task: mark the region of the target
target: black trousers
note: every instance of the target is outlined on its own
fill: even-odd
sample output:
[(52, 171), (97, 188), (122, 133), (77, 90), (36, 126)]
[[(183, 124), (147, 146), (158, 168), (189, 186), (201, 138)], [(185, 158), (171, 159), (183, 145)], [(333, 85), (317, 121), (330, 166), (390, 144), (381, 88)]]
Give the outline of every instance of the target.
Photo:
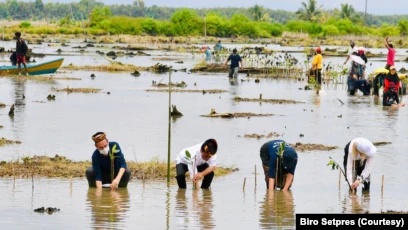
[(316, 69), (315, 72), (315, 76), (316, 80), (315, 78), (317, 84), (321, 85), (322, 81), (322, 72), (321, 74), (322, 69)]
[(388, 91), (383, 93), (383, 106), (391, 106), (395, 101), (398, 105), (399, 101), (399, 96), (397, 92), (389, 89)]
[[(91, 167), (89, 167), (86, 171), (86, 176), (88, 181), (89, 187), (96, 187), (96, 182), (93, 168)], [(128, 169), (127, 168), (121, 179), (119, 183), (118, 187), (122, 188), (126, 188), (131, 176), (131, 171)], [(111, 181), (111, 176), (108, 172), (108, 174), (104, 174), (103, 172), (102, 177), (102, 184), (109, 184), (113, 181)], [(116, 171), (114, 176), (116, 177), (118, 172), (117, 173)]]
[[(186, 179), (185, 175), (188, 171), (188, 166), (185, 164), (180, 163), (176, 165), (176, 177), (179, 188), (183, 188), (184, 190), (187, 186), (186, 185)], [(210, 186), (212, 182), (214, 175), (215, 175), (214, 172), (212, 172), (204, 176), (201, 186), (202, 189), (208, 189)], [(197, 171), (200, 172), (201, 172), (208, 168), (209, 166), (206, 162), (205, 164), (198, 166), (197, 167)]]
[[(365, 159), (362, 165), (360, 160), (355, 160), (354, 164), (355, 164), (356, 169), (356, 174), (357, 176), (361, 176), (361, 174), (365, 167), (366, 161)], [(347, 178), (347, 162), (349, 151), (350, 142), (345, 146), (344, 151), (345, 153), (343, 162), (344, 170)], [(367, 177), (369, 178), (364, 178), (364, 186), (362, 190), (365, 191), (369, 191), (370, 187), (370, 176)], [(349, 181), (350, 185), (355, 181)]]

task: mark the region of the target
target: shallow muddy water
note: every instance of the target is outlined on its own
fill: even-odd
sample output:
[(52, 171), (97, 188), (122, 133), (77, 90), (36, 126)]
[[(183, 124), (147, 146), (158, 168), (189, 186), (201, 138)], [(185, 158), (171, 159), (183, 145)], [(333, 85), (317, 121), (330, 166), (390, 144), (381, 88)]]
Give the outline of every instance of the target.
[[(296, 213), (347, 213), (376, 212), (390, 210), (405, 211), (408, 204), (406, 197), (408, 174), (406, 164), (408, 160), (406, 138), (408, 134), (407, 106), (396, 110), (384, 108), (370, 96), (348, 96), (344, 85), (324, 84), (320, 95), (302, 89), (307, 83), (293, 79), (260, 79), (260, 83), (255, 83), (253, 78), (240, 74), (237, 81), (230, 82), (225, 73), (210, 74), (181, 72), (172, 72), (172, 82), (186, 81), (187, 89), (222, 89), (228, 92), (215, 94), (189, 93), (172, 93), (171, 101), (184, 116), (171, 122), (171, 155), (172, 161), (181, 149), (212, 137), (219, 141), (218, 159), (221, 165), (237, 167), (241, 170), (224, 177), (215, 177), (210, 191), (194, 190), (190, 187), (184, 192), (178, 190), (174, 181), (168, 188), (165, 182), (132, 180), (127, 190), (112, 192), (105, 190), (99, 196), (94, 189), (88, 189), (86, 179), (49, 179), (34, 177), (34, 179), (0, 178), (0, 214), (0, 225), (12, 229), (25, 229), (29, 225), (32, 229), (71, 228), (120, 229), (130, 229), (136, 226), (151, 229), (253, 229), (294, 228)], [(119, 142), (127, 160), (138, 161), (147, 161), (155, 157), (167, 160), (168, 92), (146, 92), (152, 88), (152, 81), (168, 83), (168, 74), (156, 74), (149, 72), (142, 72), (140, 77), (134, 77), (128, 73), (112, 73), (93, 71), (73, 71), (61, 70), (54, 76), (80, 78), (80, 80), (55, 80), (51, 82), (10, 78), (0, 78), (0, 101), (8, 105), (0, 110), (0, 136), (23, 143), (0, 147), (0, 160), (15, 160), (24, 156), (43, 155), (52, 156), (58, 154), (74, 160), (89, 160), (94, 149), (91, 135), (98, 131), (105, 131), (111, 141)], [(273, 197), (266, 194), (259, 156), (259, 149), (268, 139), (244, 139), (245, 134), (265, 134), (276, 132), (289, 143), (301, 142), (338, 146), (336, 150), (299, 152), (299, 160), (291, 193), (286, 194), (276, 191)], [(339, 190), (339, 171), (333, 171), (326, 165), (330, 157), (342, 164), (344, 145), (356, 136), (363, 136), (375, 142), (388, 141), (393, 144), (379, 146), (372, 174), (371, 192), (369, 196), (349, 197), (343, 179)], [(173, 65), (174, 69), (191, 68), (203, 55), (167, 53), (185, 62), (177, 65), (174, 61), (158, 61), (166, 52), (152, 51), (152, 56), (118, 57), (117, 61), (143, 66), (151, 66), (158, 62)], [(64, 65), (100, 65), (110, 63), (107, 59), (91, 51), (84, 53), (55, 54), (56, 46), (49, 47), (45, 44), (37, 47), (38, 51), (51, 54), (43, 58), (37, 58), (37, 62), (64, 56)], [(276, 116), (227, 119), (202, 117), (213, 108), (218, 112), (239, 112), (270, 113)], [(232, 97), (259, 98), (260, 93), (264, 99), (286, 99), (304, 102), (299, 104), (280, 104), (249, 102), (234, 102)], [(103, 92), (90, 94), (57, 92), (52, 89), (67, 88), (100, 88)], [(34, 209), (42, 206), (62, 209), (52, 215), (35, 213)], [(370, 68), (383, 67), (385, 59), (374, 59)], [(346, 58), (325, 58), (326, 62), (342, 63)], [(10, 118), (7, 113), (13, 103), (16, 107), (14, 118)], [(51, 102), (46, 99), (48, 94), (55, 94), (56, 100)], [(385, 179), (382, 192), (381, 181), (383, 174)], [(404, 63), (399, 63), (397, 68), (404, 67)], [(97, 76), (93, 79), (89, 76), (93, 73)], [(247, 182), (243, 190), (244, 177)]]

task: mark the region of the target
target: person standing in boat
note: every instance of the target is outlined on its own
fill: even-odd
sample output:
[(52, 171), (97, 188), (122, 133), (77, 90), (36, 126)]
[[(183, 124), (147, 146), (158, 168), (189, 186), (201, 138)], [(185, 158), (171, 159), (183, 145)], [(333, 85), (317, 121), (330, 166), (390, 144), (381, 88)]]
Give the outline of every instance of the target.
[(25, 71), (25, 72), (27, 76), (29, 75), (26, 64), (26, 56), (28, 51), (28, 47), (25, 41), (21, 38), (21, 34), (20, 32), (16, 32), (15, 34), (16, 44), (16, 57), (18, 69), (18, 74), (21, 75), (21, 64), (23, 64)]

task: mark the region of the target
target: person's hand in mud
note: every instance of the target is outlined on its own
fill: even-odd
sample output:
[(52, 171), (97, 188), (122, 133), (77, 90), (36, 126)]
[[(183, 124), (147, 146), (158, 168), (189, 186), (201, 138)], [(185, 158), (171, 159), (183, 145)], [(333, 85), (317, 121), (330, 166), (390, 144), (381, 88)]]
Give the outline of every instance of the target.
[(116, 190), (118, 187), (119, 182), (115, 179), (116, 180), (113, 180), (110, 187), (112, 190)]
[(197, 173), (194, 175), (193, 182), (196, 183), (200, 180), (201, 180), (203, 176), (202, 173)]
[(96, 197), (101, 197), (102, 195), (102, 188), (97, 188), (95, 194)]
[(352, 189), (356, 189), (360, 184), (360, 180), (356, 180), (351, 186)]

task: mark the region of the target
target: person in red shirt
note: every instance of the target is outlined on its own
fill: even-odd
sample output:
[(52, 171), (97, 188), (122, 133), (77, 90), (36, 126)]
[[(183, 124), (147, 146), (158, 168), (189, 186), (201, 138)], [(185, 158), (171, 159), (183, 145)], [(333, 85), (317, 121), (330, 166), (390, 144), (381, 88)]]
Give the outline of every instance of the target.
[[(397, 74), (395, 66), (390, 66), (390, 72), (386, 75), (384, 79), (383, 92), (383, 106), (390, 106), (394, 104), (400, 105), (399, 95), (398, 94), (401, 83), (398, 74)], [(404, 104), (401, 103), (402, 107)]]
[(391, 66), (394, 66), (394, 62), (396, 51), (394, 48), (392, 43), (388, 41), (388, 36), (385, 40), (385, 45), (388, 50), (387, 58), (387, 62), (385, 68), (389, 70)]

